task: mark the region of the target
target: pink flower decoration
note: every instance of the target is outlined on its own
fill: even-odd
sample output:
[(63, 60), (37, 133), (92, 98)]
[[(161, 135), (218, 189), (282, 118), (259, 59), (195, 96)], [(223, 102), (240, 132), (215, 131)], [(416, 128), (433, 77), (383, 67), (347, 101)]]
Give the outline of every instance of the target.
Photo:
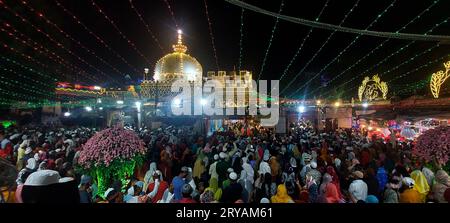
[(441, 164), (445, 164), (449, 161), (450, 147), (450, 127), (436, 127), (438, 128), (428, 130), (418, 137), (417, 142), (413, 150), (413, 154), (419, 157), (423, 157), (426, 161), (430, 161), (437, 160)]
[(115, 127), (106, 129), (97, 133), (84, 144), (80, 153), (79, 164), (83, 167), (88, 169), (93, 166), (98, 166), (102, 164), (108, 166), (115, 160), (119, 159), (126, 160), (130, 160), (139, 155), (145, 155), (146, 149), (144, 143), (135, 132), (121, 128), (122, 127)]

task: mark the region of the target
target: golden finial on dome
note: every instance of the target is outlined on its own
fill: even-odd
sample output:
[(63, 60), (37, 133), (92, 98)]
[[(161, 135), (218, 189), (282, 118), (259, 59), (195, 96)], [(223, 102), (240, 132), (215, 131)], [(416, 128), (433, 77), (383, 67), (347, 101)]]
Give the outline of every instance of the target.
[(175, 52), (182, 53), (186, 53), (187, 49), (187, 46), (183, 45), (182, 40), (182, 30), (178, 30), (178, 40), (177, 44), (172, 46), (174, 51)]

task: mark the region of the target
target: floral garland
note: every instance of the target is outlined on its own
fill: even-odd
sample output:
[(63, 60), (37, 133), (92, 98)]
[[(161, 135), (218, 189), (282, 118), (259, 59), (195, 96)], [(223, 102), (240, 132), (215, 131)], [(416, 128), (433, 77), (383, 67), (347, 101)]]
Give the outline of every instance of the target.
[(97, 133), (84, 144), (78, 161), (78, 171), (92, 176), (97, 182), (99, 191), (99, 195), (103, 197), (103, 193), (114, 179), (118, 179), (121, 180), (123, 186), (125, 186), (129, 178), (133, 173), (136, 166), (142, 165), (146, 151), (146, 148), (143, 141), (139, 138), (137, 134), (132, 131), (116, 126), (115, 127), (106, 129)]

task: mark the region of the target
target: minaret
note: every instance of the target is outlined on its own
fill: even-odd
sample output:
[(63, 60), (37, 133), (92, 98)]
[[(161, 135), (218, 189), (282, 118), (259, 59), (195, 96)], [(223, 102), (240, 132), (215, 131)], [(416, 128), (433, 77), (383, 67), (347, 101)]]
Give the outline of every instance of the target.
[(178, 30), (178, 40), (177, 44), (172, 46), (174, 51), (175, 52), (182, 53), (186, 53), (187, 49), (187, 46), (183, 45), (182, 38), (182, 30)]

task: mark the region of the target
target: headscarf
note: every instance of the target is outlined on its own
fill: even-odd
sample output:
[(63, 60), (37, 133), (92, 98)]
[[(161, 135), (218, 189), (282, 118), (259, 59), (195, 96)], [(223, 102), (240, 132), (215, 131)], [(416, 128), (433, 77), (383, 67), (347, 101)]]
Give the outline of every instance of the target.
[(209, 182), (209, 187), (204, 190), (207, 191), (209, 190), (213, 192), (214, 194), (214, 200), (219, 201), (222, 195), (222, 190), (218, 185), (218, 179), (214, 178), (211, 178)]
[(332, 182), (333, 180), (331, 175), (327, 173), (325, 173), (322, 178), (322, 182), (320, 186), (320, 193), (325, 193), (326, 191), (326, 186), (327, 184)]
[(450, 186), (450, 181), (449, 176), (446, 171), (442, 170), (438, 170), (436, 173), (435, 178), (436, 182), (438, 182), (438, 183)]
[(280, 170), (280, 166), (276, 158), (277, 157), (272, 157), (270, 158), (270, 162), (271, 172), (272, 176), (277, 176)]
[(331, 175), (327, 173), (325, 173), (323, 177), (323, 181), (320, 187), (320, 193), (323, 198), (323, 202), (330, 203), (337, 203), (341, 200), (341, 196), (339, 191), (334, 183), (332, 183), (333, 180)]
[[(156, 171), (157, 167), (155, 162), (151, 162), (153, 163), (150, 163), (149, 169), (146, 173), (144, 177), (144, 183), (143, 190), (146, 192), (147, 189), (150, 184), (154, 182), (153, 177), (154, 172)], [(161, 175), (160, 177), (162, 177)]]
[(280, 184), (277, 188), (277, 191), (276, 195), (272, 196), (271, 199), (271, 203), (292, 203), (293, 201), (293, 199), (287, 194), (287, 190), (285, 185), (284, 184)]
[(332, 166), (328, 166), (327, 168), (327, 172), (332, 178), (331, 184), (332, 182), (336, 187), (336, 188), (338, 191), (340, 197), (342, 197), (341, 192), (340, 183), (339, 178), (335, 170)]
[(423, 167), (422, 170), (423, 175), (424, 174), (426, 179), (427, 179), (428, 184), (430, 187), (434, 184), (433, 183), (435, 176), (433, 172), (433, 171), (426, 167)]
[(213, 191), (209, 190), (205, 190), (200, 196), (200, 203), (211, 203), (215, 201), (214, 198), (215, 195), (214, 195)]
[(415, 181), (414, 188), (417, 191), (423, 196), (424, 201), (425, 201), (426, 195), (429, 193), (430, 189), (426, 178), (424, 174), (419, 170), (416, 170), (411, 173), (411, 178)]
[(388, 176), (386, 171), (384, 167), (380, 166), (377, 171), (377, 175), (376, 176), (378, 181), (379, 189), (380, 191), (384, 190), (384, 189), (386, 185), (388, 180)]
[(379, 203), (379, 201), (377, 197), (373, 195), (368, 195), (366, 199), (366, 203)]
[(29, 158), (27, 161), (26, 169), (27, 168), (31, 170), (35, 170), (37, 166), (37, 164), (36, 159), (32, 158)]

